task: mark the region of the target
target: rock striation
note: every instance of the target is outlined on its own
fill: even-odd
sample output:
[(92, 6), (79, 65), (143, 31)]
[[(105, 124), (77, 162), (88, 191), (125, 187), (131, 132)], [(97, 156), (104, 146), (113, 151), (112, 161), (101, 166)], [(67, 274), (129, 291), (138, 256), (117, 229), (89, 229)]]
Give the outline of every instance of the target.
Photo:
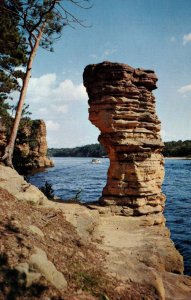
[(155, 73), (151, 70), (135, 69), (125, 64), (106, 62), (98, 64), (89, 65), (85, 68), (83, 76), (85, 85), (89, 98), (89, 119), (101, 132), (99, 139), (100, 143), (104, 146), (108, 154), (110, 161), (110, 165), (107, 178), (107, 183), (103, 190), (100, 200), (102, 204), (112, 206), (115, 213), (129, 216), (153, 214), (157, 215), (162, 213), (164, 207), (165, 197), (161, 190), (161, 186), (164, 178), (164, 160), (162, 155), (163, 143), (160, 136), (160, 122), (157, 117), (155, 109), (155, 98), (152, 92), (156, 87), (157, 78)]
[[(25, 169), (30, 169), (52, 167), (54, 162), (48, 158), (47, 155), (46, 126), (44, 120), (27, 120), (23, 119), (17, 136), (13, 157), (13, 163), (15, 168), (21, 172)], [(0, 120), (0, 156), (2, 156), (7, 143), (7, 130), (6, 126), (2, 120)]]
[(21, 128), (18, 134), (14, 154), (14, 161), (16, 168), (23, 168), (21, 167), (30, 168), (39, 168), (52, 167), (53, 163), (47, 156), (47, 151), (46, 130), (46, 126), (44, 120), (32, 120), (32, 121)]

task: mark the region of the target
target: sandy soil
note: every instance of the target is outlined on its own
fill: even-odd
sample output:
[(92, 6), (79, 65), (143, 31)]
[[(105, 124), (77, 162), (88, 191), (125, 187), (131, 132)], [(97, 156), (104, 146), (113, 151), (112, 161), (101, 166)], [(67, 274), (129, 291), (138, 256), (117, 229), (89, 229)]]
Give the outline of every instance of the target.
[[(110, 276), (106, 273), (105, 262), (106, 252), (99, 249), (93, 244), (83, 240), (78, 234), (73, 226), (64, 217), (62, 210), (58, 209), (40, 207), (19, 201), (7, 192), (6, 190), (0, 189), (0, 281), (0, 299), (41, 299), (46, 300), (51, 299), (82, 300), (101, 299), (122, 300), (131, 299), (135, 300), (144, 299), (158, 299), (156, 294), (154, 288), (143, 284), (135, 283), (129, 281), (123, 282), (117, 279), (116, 276)], [(45, 251), (49, 259), (64, 276), (68, 284), (67, 289), (63, 291), (59, 290), (54, 287), (42, 276), (39, 281), (27, 288), (23, 277), (21, 281), (20, 275), (16, 270), (17, 265), (24, 262), (28, 262), (30, 256), (34, 251), (35, 246)], [(29, 230), (31, 225), (37, 227), (43, 234), (40, 235)]]

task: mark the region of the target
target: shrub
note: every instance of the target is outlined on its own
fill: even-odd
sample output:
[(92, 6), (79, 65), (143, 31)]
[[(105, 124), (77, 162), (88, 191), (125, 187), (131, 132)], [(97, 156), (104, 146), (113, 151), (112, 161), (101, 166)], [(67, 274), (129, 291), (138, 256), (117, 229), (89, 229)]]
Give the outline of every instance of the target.
[(40, 187), (41, 192), (49, 199), (53, 199), (54, 197), (54, 191), (52, 187), (52, 184), (47, 182), (48, 181), (46, 181), (44, 186)]

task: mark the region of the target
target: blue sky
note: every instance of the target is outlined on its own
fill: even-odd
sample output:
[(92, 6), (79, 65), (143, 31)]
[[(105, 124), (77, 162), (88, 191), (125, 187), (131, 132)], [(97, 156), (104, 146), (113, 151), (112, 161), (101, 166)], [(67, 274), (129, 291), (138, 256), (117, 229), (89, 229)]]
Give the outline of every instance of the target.
[(99, 132), (88, 120), (88, 111), (87, 96), (82, 83), (82, 75), (84, 67), (88, 64), (100, 62), (106, 60), (126, 63), (134, 67), (153, 69), (159, 77), (158, 88), (155, 92), (157, 104), (157, 113), (162, 123), (162, 136), (165, 141), (191, 139), (191, 16), (191, 0), (92, 0), (93, 6), (90, 10), (75, 9), (71, 6), (70, 10), (87, 24), (92, 26), (85, 28), (78, 26), (74, 29), (66, 26), (62, 38), (54, 45), (55, 53), (50, 53), (44, 50), (38, 50), (27, 95), (27, 99), (34, 118), (40, 118), (46, 120), (49, 147), (71, 147), (93, 143), (96, 143)]

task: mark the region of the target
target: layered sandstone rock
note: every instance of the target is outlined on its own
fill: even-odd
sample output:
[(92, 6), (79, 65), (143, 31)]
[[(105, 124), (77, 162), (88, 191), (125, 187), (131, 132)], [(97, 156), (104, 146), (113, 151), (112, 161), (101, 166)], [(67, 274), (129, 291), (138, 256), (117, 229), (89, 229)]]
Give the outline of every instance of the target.
[(24, 126), (23, 127), (18, 134), (14, 154), (14, 165), (19, 168), (25, 167), (32, 168), (36, 168), (53, 167), (53, 162), (46, 156), (47, 154), (46, 128), (44, 120), (34, 120)]
[[(20, 171), (27, 168), (38, 168), (53, 167), (53, 162), (47, 156), (46, 126), (44, 120), (32, 120), (26, 121), (22, 120), (22, 123), (18, 132), (13, 157), (13, 163), (16, 169)], [(3, 120), (0, 119), (0, 158), (3, 154), (7, 143), (7, 130)]]
[(110, 166), (108, 172), (107, 183), (103, 190), (102, 196), (100, 201), (104, 204), (113, 206), (118, 214), (129, 215), (141, 215), (155, 213), (159, 213), (163, 211), (165, 197), (162, 193), (161, 188), (164, 176), (164, 164), (163, 157), (161, 153), (163, 146), (160, 135), (160, 122), (157, 117), (155, 110), (155, 98), (152, 92), (156, 87), (157, 78), (154, 72), (150, 70), (135, 69), (125, 64), (106, 62), (95, 65), (88, 65), (84, 71), (84, 84), (87, 90), (89, 97), (89, 119), (101, 132), (99, 140), (106, 150), (110, 160)]

